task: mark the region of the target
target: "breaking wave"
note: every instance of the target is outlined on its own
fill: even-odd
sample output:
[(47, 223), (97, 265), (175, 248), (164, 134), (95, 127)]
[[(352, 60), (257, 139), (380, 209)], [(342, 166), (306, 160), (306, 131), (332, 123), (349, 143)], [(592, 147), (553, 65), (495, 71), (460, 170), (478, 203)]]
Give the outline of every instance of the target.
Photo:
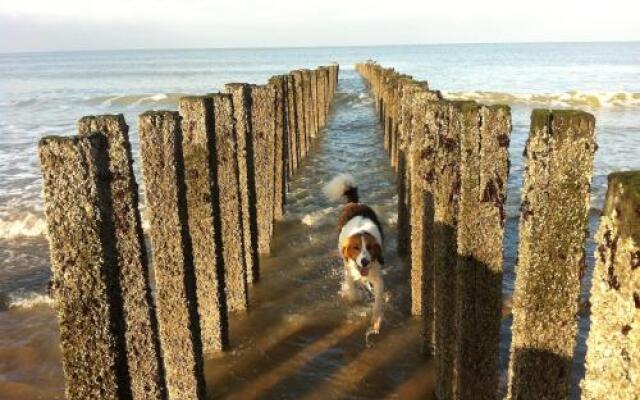
[(47, 226), (43, 215), (30, 212), (25, 212), (18, 215), (12, 216), (7, 219), (0, 218), (0, 238), (5, 239), (13, 239), (19, 237), (32, 237), (44, 235), (46, 234)]
[(53, 298), (47, 294), (21, 290), (16, 292), (5, 295), (0, 294), (0, 309), (20, 308), (25, 309), (33, 308), (39, 306), (49, 306), (53, 304)]
[[(0, 239), (14, 239), (22, 237), (28, 237), (47, 236), (47, 224), (44, 215), (30, 212), (25, 212), (17, 215), (11, 216), (6, 219), (0, 218)], [(144, 232), (148, 232), (150, 228), (150, 224), (146, 217), (144, 207), (140, 207), (141, 217), (141, 224)]]
[(524, 93), (512, 93), (485, 91), (452, 91), (443, 93), (446, 97), (452, 99), (459, 99), (474, 100), (482, 103), (493, 104), (501, 103), (506, 104), (518, 104), (558, 108), (575, 107), (594, 109), (606, 108), (613, 109), (633, 109), (640, 108), (640, 93), (628, 92), (591, 92), (573, 91), (553, 93), (528, 94)]
[(113, 106), (129, 106), (133, 107), (143, 105), (152, 105), (177, 106), (180, 98), (189, 95), (185, 93), (159, 93), (157, 94), (130, 94), (126, 95), (104, 96), (93, 97), (88, 99), (87, 102), (92, 105)]

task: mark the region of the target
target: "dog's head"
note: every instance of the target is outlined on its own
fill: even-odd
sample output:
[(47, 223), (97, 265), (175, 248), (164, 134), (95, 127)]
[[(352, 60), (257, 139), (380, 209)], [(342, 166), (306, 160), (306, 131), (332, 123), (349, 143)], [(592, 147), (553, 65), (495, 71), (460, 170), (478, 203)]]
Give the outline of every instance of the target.
[(348, 262), (353, 262), (362, 276), (367, 276), (369, 271), (369, 266), (372, 262), (376, 261), (381, 264), (385, 263), (382, 257), (382, 250), (381, 246), (371, 234), (367, 233), (360, 233), (349, 236), (345, 239), (341, 246), (341, 252), (344, 259)]

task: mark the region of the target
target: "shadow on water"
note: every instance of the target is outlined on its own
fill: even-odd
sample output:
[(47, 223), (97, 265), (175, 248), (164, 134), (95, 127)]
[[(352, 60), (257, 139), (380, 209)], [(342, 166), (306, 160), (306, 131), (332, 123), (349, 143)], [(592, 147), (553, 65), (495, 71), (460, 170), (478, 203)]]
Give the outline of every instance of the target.
[[(431, 367), (421, 354), (421, 323), (409, 316), (410, 294), (407, 263), (396, 255), (396, 233), (397, 195), (395, 177), (382, 146), (382, 135), (373, 110), (373, 104), (360, 78), (351, 70), (343, 74), (328, 125), (313, 145), (313, 149), (290, 184), (284, 220), (276, 224), (270, 255), (261, 256), (261, 281), (251, 287), (250, 313), (230, 315), (230, 347), (228, 352), (209, 355), (204, 365), (209, 398), (267, 399), (274, 398), (423, 398), (432, 391)], [(354, 305), (345, 304), (339, 297), (342, 265), (337, 249), (337, 231), (335, 226), (341, 205), (329, 203), (322, 195), (322, 186), (335, 175), (344, 172), (351, 173), (359, 183), (362, 200), (373, 207), (381, 218), (385, 232), (385, 286), (386, 290), (385, 323), (372, 348), (365, 348), (364, 334), (370, 319), (371, 301), (363, 292), (362, 301)]]

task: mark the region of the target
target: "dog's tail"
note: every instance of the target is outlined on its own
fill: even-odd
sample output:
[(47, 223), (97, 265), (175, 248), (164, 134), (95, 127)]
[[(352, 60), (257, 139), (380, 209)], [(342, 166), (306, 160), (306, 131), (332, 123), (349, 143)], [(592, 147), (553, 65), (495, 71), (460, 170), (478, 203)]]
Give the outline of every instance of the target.
[(354, 178), (348, 174), (340, 174), (333, 178), (323, 189), (323, 191), (327, 198), (332, 201), (343, 201), (357, 203), (359, 202), (358, 191)]

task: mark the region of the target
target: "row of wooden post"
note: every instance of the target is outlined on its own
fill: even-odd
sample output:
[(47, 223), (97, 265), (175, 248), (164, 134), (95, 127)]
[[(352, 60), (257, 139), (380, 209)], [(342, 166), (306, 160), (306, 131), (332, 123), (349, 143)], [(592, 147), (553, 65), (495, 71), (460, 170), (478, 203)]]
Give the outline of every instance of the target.
[[(498, 363), (502, 298), (503, 243), (511, 125), (509, 106), (486, 106), (474, 102), (446, 100), (426, 83), (371, 62), (355, 66), (370, 87), (384, 128), (384, 142), (393, 167), (398, 173), (398, 228), (400, 253), (411, 257), (412, 314), (424, 316), (425, 347), (434, 357), (437, 371), (436, 392), (439, 399), (496, 399), (499, 383)], [(507, 398), (515, 399), (563, 399), (569, 397), (577, 329), (577, 317), (581, 278), (585, 269), (585, 243), (595, 148), (595, 117), (585, 112), (566, 110), (534, 110), (525, 155), (527, 159), (522, 195), (518, 265), (513, 302), (512, 339)], [(640, 173), (612, 174), (598, 240), (597, 263), (592, 281), (592, 322), (588, 345), (586, 377), (582, 385), (584, 399), (613, 398), (638, 400), (640, 379), (640, 287), (640, 223)], [(615, 251), (624, 242), (625, 252)]]
[(338, 68), (336, 64), (312, 70), (299, 70), (272, 77), (266, 85), (227, 84), (225, 93), (180, 98), (179, 111), (150, 111), (139, 116), (140, 149), (156, 292), (152, 295), (147, 257), (138, 203), (138, 187), (133, 172), (128, 127), (122, 115), (87, 116), (79, 120), (78, 136), (42, 138), (39, 147), (52, 266), (52, 291), (58, 313), (67, 399), (205, 399), (203, 352), (224, 350), (229, 343), (228, 312), (248, 310), (250, 284), (259, 281), (259, 254), (269, 252), (274, 222), (283, 216), (287, 184), (308, 153), (313, 140), (327, 122), (330, 105), (337, 86)]

